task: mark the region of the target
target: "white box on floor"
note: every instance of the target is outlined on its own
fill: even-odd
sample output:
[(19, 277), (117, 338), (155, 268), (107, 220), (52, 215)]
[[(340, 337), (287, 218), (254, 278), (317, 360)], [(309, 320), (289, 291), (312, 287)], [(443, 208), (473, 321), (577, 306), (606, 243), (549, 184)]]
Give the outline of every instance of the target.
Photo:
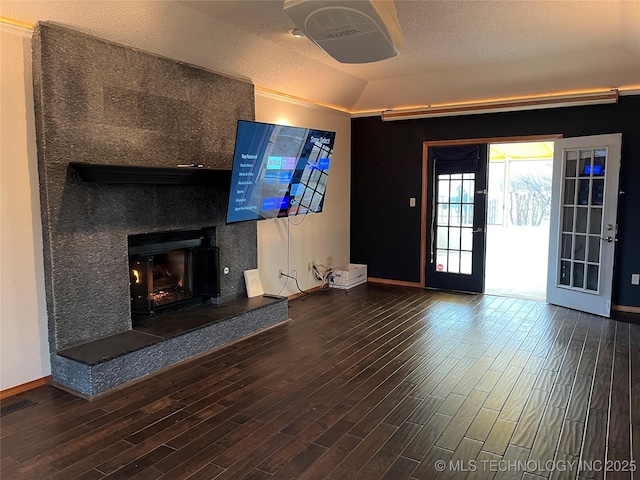
[(330, 277), (330, 287), (335, 288), (348, 289), (367, 282), (367, 266), (362, 264), (348, 264), (345, 269), (333, 271)]

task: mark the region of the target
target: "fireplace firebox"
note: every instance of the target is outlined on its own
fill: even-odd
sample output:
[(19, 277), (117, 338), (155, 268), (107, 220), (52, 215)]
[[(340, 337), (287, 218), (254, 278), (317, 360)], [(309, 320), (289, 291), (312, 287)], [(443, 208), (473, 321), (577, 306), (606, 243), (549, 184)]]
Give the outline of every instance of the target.
[(219, 269), (219, 249), (212, 244), (213, 229), (203, 229), (153, 233), (128, 236), (131, 311), (134, 324), (151, 316), (212, 301), (215, 303), (220, 294)]

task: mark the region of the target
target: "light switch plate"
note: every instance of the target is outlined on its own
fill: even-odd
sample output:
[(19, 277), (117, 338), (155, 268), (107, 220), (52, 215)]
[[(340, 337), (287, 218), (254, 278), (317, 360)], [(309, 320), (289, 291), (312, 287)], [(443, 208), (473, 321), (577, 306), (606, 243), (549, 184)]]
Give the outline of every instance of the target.
[(640, 274), (632, 274), (631, 279), (631, 284), (634, 285), (640, 285)]

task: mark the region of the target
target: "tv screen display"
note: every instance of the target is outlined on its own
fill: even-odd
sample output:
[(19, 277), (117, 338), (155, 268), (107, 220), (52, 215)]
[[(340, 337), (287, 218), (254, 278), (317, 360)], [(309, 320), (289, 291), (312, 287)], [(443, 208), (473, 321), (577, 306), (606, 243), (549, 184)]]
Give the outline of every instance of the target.
[(276, 218), (322, 212), (335, 137), (335, 132), (240, 120), (237, 129), (229, 203), (227, 213), (227, 223)]

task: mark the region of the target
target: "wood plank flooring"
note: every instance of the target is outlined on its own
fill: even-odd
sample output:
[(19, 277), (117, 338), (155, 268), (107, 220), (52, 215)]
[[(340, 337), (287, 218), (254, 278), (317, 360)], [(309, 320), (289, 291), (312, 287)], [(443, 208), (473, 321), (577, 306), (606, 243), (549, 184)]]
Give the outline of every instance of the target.
[(89, 402), (47, 385), (3, 401), (4, 406), (26, 398), (38, 403), (1, 418), (1, 479), (272, 479), (391, 480), (414, 479), (632, 479), (640, 450), (640, 326), (598, 317), (534, 301), (492, 296), (458, 294), (370, 284), (349, 290), (304, 296), (289, 303), (292, 320)]

